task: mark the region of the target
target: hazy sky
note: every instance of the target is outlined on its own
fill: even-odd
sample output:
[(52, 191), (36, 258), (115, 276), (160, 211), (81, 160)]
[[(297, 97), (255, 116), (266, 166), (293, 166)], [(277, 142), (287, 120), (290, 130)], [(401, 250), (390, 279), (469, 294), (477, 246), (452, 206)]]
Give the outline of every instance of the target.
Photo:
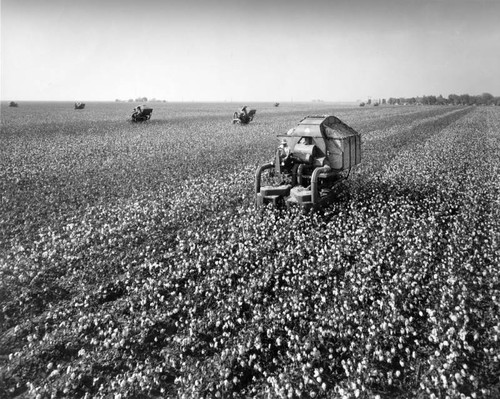
[(172, 101), (294, 101), (318, 99), (329, 101), (353, 101), (358, 99), (429, 95), (500, 93), (500, 0), (178, 0), (1, 0), (1, 100), (103, 100), (126, 99), (145, 96)]

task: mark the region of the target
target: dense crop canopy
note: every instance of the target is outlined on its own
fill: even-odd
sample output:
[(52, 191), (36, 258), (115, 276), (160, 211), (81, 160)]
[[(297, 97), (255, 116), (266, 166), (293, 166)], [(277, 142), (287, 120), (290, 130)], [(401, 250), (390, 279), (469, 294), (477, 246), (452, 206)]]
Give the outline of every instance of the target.
[[(32, 397), (452, 397), (494, 397), (500, 393), (500, 112), (496, 107), (391, 107), (311, 110), (300, 104), (263, 108), (251, 126), (231, 126), (229, 116), (234, 105), (165, 105), (166, 119), (155, 109), (156, 119), (139, 127), (119, 120), (120, 103), (94, 113), (88, 103), (84, 113), (49, 118), (36, 104), (30, 117), (20, 118), (18, 110), (3, 109), (0, 157), (0, 376), (0, 396), (14, 397), (26, 391)], [(363, 134), (363, 161), (339, 193), (338, 200), (321, 213), (304, 214), (295, 209), (254, 211), (252, 190), (255, 167), (272, 157), (276, 137), (309, 113), (332, 113)]]

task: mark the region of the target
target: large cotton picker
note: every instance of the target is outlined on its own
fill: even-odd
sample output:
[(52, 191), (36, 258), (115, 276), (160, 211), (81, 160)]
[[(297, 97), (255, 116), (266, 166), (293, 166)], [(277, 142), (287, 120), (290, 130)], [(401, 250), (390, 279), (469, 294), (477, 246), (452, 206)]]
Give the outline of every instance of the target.
[[(349, 176), (350, 169), (361, 162), (361, 141), (360, 134), (334, 116), (322, 115), (324, 116), (307, 116), (294, 128), (290, 129), (285, 135), (277, 135), (281, 140), (273, 161), (259, 167), (256, 172), (255, 181), (256, 205), (260, 206), (270, 203), (277, 205), (284, 204), (288, 205), (297, 204), (306, 209), (315, 209), (330, 203), (335, 197), (334, 187)], [(278, 184), (262, 185), (262, 173), (267, 169), (280, 180)]]

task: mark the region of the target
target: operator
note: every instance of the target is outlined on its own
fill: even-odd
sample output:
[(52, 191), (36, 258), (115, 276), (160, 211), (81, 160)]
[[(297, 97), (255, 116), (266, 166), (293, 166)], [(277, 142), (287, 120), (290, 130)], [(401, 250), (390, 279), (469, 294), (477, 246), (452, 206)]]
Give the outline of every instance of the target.
[(142, 105), (138, 105), (138, 106), (134, 108), (133, 116), (135, 116), (139, 115), (142, 111)]
[(242, 107), (239, 112), (239, 117), (242, 118), (244, 117), (245, 119), (248, 115), (247, 111), (247, 107), (246, 105)]
[(284, 139), (283, 138), (280, 145), (278, 148), (280, 154), (280, 158), (281, 158), (283, 162), (288, 160), (288, 158), (290, 155), (290, 148), (289, 148), (286, 140)]

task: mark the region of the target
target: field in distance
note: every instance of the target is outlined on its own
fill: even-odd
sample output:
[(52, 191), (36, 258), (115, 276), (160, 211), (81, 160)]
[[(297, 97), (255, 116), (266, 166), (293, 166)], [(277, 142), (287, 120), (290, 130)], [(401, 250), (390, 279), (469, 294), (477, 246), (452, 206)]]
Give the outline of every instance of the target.
[[(85, 110), (74, 110), (72, 103), (20, 103), (18, 108), (1, 107), (0, 149), (0, 397), (160, 397), (173, 396), (196, 397), (430, 397), (494, 397), (500, 395), (500, 107), (429, 106), (360, 108), (323, 103), (245, 103), (151, 103), (153, 118), (144, 124), (129, 123), (134, 103), (87, 103)], [(271, 160), (280, 135), (310, 114), (333, 114), (362, 134), (362, 162), (339, 193), (338, 200), (320, 214), (303, 214), (293, 209), (254, 211), (253, 182), (256, 166)], [(232, 113), (242, 104), (258, 110), (254, 121), (245, 126), (231, 125)]]

